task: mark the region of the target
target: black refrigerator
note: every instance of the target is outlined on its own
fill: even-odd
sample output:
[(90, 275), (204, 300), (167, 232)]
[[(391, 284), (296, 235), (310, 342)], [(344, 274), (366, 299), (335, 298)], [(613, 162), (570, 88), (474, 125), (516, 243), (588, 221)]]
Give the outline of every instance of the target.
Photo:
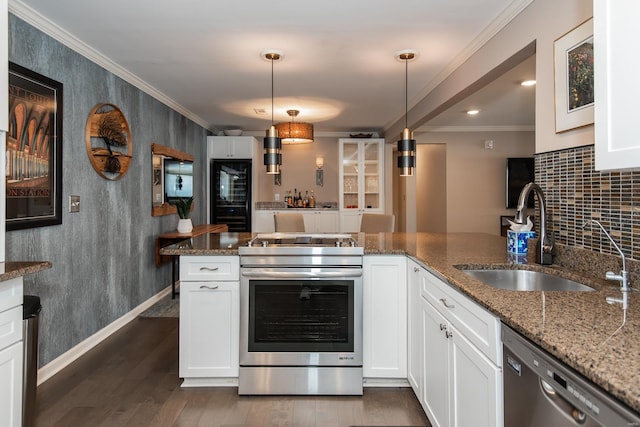
[(210, 166), (210, 224), (227, 224), (229, 232), (251, 232), (251, 160), (236, 160), (212, 159)]

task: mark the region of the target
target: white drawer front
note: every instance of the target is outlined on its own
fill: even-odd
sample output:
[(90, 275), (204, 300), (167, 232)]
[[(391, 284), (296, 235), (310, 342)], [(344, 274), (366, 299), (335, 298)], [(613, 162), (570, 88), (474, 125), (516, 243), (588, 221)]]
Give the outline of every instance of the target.
[(239, 281), (239, 258), (235, 256), (180, 256), (180, 281)]
[(4, 312), (0, 313), (0, 349), (3, 349), (21, 340), (22, 338), (22, 305), (19, 306)]
[(0, 312), (4, 311), (11, 308), (19, 305), (21, 306), (23, 302), (23, 277), (18, 277), (6, 281), (0, 282)]
[(502, 365), (500, 338), (500, 320), (470, 299), (443, 282), (436, 277), (425, 271), (421, 285), (422, 295), (429, 301), (472, 343), (484, 354), (498, 366)]

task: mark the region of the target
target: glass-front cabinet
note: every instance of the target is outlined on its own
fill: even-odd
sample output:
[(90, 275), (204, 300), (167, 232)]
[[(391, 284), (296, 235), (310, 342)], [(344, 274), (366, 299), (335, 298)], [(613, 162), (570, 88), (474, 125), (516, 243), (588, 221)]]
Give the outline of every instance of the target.
[(359, 232), (361, 216), (363, 212), (382, 213), (384, 209), (384, 202), (383, 198), (384, 190), (383, 156), (384, 152), (384, 139), (378, 138), (339, 139), (339, 155), (340, 169), (339, 182), (341, 219), (340, 224), (341, 232)]

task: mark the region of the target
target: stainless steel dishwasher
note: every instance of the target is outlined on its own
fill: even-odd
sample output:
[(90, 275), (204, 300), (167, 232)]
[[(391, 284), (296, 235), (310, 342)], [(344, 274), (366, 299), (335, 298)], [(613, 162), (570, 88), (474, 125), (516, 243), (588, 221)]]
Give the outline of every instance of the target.
[(555, 359), (503, 324), (502, 331), (504, 366), (504, 427), (531, 427), (542, 426), (547, 427), (582, 426), (587, 427), (596, 426), (617, 427), (640, 426), (640, 416), (605, 394), (594, 385)]

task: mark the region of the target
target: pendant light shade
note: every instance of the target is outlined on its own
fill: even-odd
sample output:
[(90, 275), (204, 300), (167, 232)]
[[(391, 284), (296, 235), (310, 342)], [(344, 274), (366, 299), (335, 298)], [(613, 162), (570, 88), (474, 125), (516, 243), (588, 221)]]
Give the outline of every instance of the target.
[(266, 135), (263, 140), (264, 156), (264, 164), (266, 168), (266, 173), (274, 175), (280, 174), (280, 167), (282, 163), (282, 156), (281, 152), (282, 148), (282, 142), (278, 135), (278, 131), (274, 125), (273, 117), (274, 115), (274, 76), (273, 63), (281, 58), (281, 52), (268, 51), (263, 53), (263, 58), (271, 62), (271, 114), (272, 116), (271, 125), (266, 132)]
[(416, 142), (413, 138), (412, 133), (408, 127), (408, 61), (415, 59), (416, 54), (412, 51), (403, 51), (396, 55), (397, 59), (405, 61), (405, 127), (402, 133), (401, 138), (398, 142), (398, 160), (397, 165), (400, 172), (400, 176), (413, 176), (416, 160), (415, 161)]
[(309, 143), (313, 142), (313, 124), (302, 122), (294, 122), (295, 118), (300, 113), (299, 110), (287, 110), (287, 114), (291, 117), (291, 121), (286, 123), (280, 123), (275, 125), (283, 144), (296, 144)]

